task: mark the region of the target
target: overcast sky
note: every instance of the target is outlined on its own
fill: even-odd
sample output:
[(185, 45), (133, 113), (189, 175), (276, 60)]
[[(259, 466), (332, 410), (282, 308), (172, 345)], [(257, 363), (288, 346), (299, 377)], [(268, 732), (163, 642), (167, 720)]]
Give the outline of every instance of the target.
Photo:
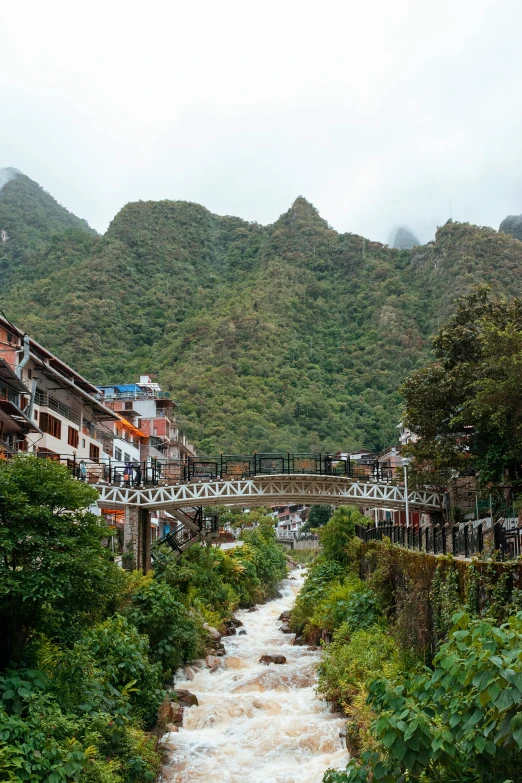
[(199, 202), (217, 214), (231, 214), (263, 223), (273, 222), (300, 194), (310, 199), (334, 228), (385, 241), (396, 224), (408, 224), (424, 242), (449, 217), (497, 227), (507, 213), (522, 213), (522, 2), (518, 0), (347, 0), (265, 0), (261, 3), (225, 0), (132, 0), (83, 3), (29, 0), (3, 5), (0, 36), (0, 166), (14, 166), (38, 182), (64, 205), (102, 232), (125, 202), (141, 199), (181, 199)]

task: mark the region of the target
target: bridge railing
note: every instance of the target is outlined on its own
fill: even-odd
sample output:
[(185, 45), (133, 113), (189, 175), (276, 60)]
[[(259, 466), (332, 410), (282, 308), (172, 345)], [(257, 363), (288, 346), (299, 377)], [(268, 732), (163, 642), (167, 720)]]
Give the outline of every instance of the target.
[(51, 459), (64, 463), (76, 478), (91, 484), (106, 484), (130, 487), (142, 487), (221, 480), (228, 481), (247, 479), (262, 475), (304, 475), (343, 476), (357, 481), (396, 484), (401, 483), (395, 467), (383, 467), (378, 461), (357, 462), (346, 458), (340, 458), (327, 454), (301, 453), (256, 453), (252, 455), (220, 455), (216, 457), (189, 457), (185, 459), (155, 458), (144, 461), (124, 461), (111, 458), (83, 459), (73, 454), (61, 455), (40, 450), (36, 456)]
[(288, 453), (255, 453), (251, 455), (228, 455), (222, 454), (217, 457), (204, 458), (200, 457), (189, 457), (185, 465), (184, 477), (186, 481), (201, 480), (234, 480), (251, 478), (260, 475), (275, 475), (284, 474), (293, 475), (306, 474), (344, 476), (354, 479), (391, 483), (397, 481), (397, 468), (383, 466), (376, 460), (362, 463), (346, 458), (342, 458), (327, 454), (303, 453)]

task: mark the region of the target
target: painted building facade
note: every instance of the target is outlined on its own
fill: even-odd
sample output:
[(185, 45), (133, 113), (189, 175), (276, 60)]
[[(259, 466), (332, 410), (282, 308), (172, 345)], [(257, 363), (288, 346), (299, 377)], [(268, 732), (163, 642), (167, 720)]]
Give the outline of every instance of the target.
[[(5, 420), (3, 430), (10, 452), (25, 451), (55, 458), (59, 457), (77, 462), (98, 463), (102, 456), (102, 445), (96, 431), (116, 419), (114, 413), (96, 399), (97, 388), (53, 354), (4, 318), (0, 316), (0, 358), (4, 374), (4, 397), (14, 405), (12, 395), (18, 393), (19, 409), (22, 415), (11, 413), (11, 420), (19, 421), (19, 433), (7, 433)], [(5, 419), (6, 404), (0, 404)], [(18, 384), (17, 391), (14, 387), (16, 378)]]

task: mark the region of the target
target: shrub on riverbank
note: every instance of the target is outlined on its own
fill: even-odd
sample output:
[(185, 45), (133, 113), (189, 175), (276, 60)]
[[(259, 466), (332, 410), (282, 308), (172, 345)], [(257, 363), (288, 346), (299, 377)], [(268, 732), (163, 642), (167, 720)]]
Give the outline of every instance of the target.
[(51, 461), (24, 455), (0, 464), (0, 641), (2, 664), (0, 678), (0, 781), (39, 783), (154, 783), (161, 763), (155, 739), (148, 734), (165, 694), (165, 684), (178, 666), (205, 653), (204, 621), (219, 625), (240, 605), (246, 606), (274, 595), (277, 583), (286, 573), (284, 551), (277, 545), (271, 521), (261, 520), (257, 529), (245, 535), (245, 546), (228, 552), (196, 545), (177, 560), (169, 551), (158, 554), (156, 571), (146, 576), (121, 572), (101, 542), (109, 534), (99, 518), (87, 511), (95, 497), (91, 488), (72, 479), (65, 467)]
[[(292, 617), (293, 628), (306, 636), (321, 629), (334, 639), (326, 648), (319, 670), (318, 693), (343, 710), (347, 717), (347, 746), (352, 757), (346, 771), (327, 771), (324, 783), (366, 783), (371, 780), (395, 783), (400, 780), (448, 783), (484, 781), (491, 783), (522, 781), (522, 613), (516, 614), (519, 604), (518, 590), (509, 591), (510, 572), (469, 564), (459, 572), (450, 558), (429, 562), (426, 555), (408, 553), (385, 544), (373, 547), (365, 559), (366, 582), (359, 578), (361, 563), (353, 555), (358, 545), (348, 536), (344, 541), (344, 553), (339, 551), (328, 525), (324, 526), (333, 546), (317, 558), (310, 570)], [(422, 599), (422, 623), (433, 622), (432, 632), (439, 645), (429, 667), (424, 664), (427, 647), (416, 648), (420, 635), (410, 633), (419, 595)], [(511, 618), (502, 626), (498, 622), (511, 611)], [(471, 613), (462, 611), (465, 600), (469, 603)]]

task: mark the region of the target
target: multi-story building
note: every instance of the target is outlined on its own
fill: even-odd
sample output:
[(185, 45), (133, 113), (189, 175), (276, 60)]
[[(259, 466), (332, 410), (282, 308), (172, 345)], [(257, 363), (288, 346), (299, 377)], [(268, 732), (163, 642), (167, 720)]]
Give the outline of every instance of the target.
[[(0, 405), (3, 419), (8, 414), (12, 424), (4, 423), (4, 431), (10, 451), (28, 451), (51, 457), (60, 457), (86, 463), (96, 463), (102, 457), (102, 447), (95, 430), (115, 419), (115, 414), (96, 399), (97, 388), (50, 352), (4, 318), (0, 316), (0, 358), (3, 370), (3, 401)], [(13, 431), (13, 422), (17, 425), (19, 431)]]
[(98, 388), (98, 399), (117, 415), (118, 419), (111, 426), (113, 437), (112, 448), (107, 442), (105, 447), (111, 457), (116, 461), (124, 465), (135, 461), (144, 464), (150, 464), (156, 461), (169, 467), (169, 479), (178, 479), (182, 477), (181, 467), (188, 457), (197, 455), (195, 449), (185, 436), (180, 434), (176, 421), (174, 412), (177, 406), (168, 393), (162, 391), (160, 386), (151, 379), (149, 375), (142, 375), (137, 383), (102, 386)]
[(290, 505), (274, 507), (273, 514), (277, 521), (277, 525), (276, 529), (277, 535), (282, 537), (299, 533), (307, 518), (309, 511), (309, 507), (303, 504), (288, 504)]

